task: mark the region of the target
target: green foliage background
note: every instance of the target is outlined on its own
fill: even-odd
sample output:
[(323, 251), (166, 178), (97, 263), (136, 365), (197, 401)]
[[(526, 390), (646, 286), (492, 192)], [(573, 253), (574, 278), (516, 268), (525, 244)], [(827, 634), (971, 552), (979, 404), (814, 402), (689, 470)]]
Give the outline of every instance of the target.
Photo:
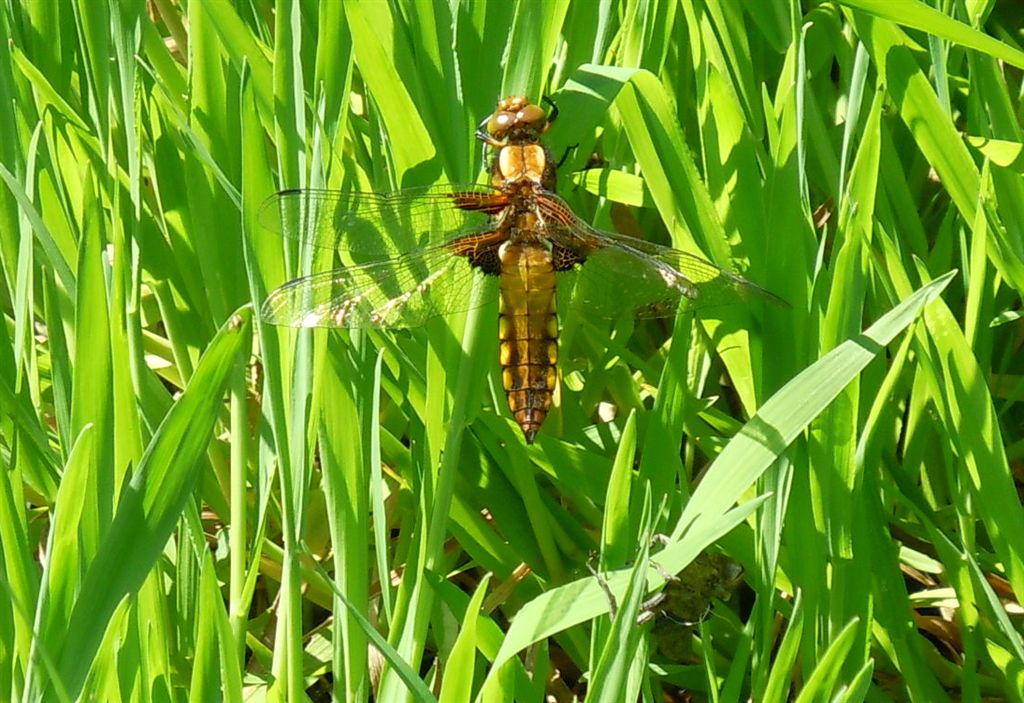
[[(0, 481), (0, 549), (5, 607), (0, 608), (0, 698), (12, 700), (539, 700), (677, 700), (869, 700), (1024, 699), (1020, 598), (1024, 593), (1024, 514), (1021, 509), (1024, 180), (1021, 176), (1022, 17), (1015, 3), (978, 0), (797, 2), (793, 0), (393, 2), (71, 2), (0, 5)], [(741, 304), (665, 324), (624, 320), (611, 325), (563, 314), (560, 400), (533, 447), (509, 419), (496, 370), (495, 310), (483, 306), (413, 331), (301, 332), (263, 326), (251, 311), (271, 289), (326, 259), (257, 225), (259, 203), (280, 187), (387, 189), (477, 179), (482, 155), (472, 130), (502, 95), (552, 96), (562, 113), (549, 138), (556, 155), (575, 145), (561, 171), (561, 192), (587, 220), (694, 251), (777, 292), (792, 308)], [(649, 625), (636, 625), (645, 597), (712, 543), (745, 566), (745, 586), (731, 605), (717, 604), (692, 635), (692, 658), (674, 662), (652, 649)]]

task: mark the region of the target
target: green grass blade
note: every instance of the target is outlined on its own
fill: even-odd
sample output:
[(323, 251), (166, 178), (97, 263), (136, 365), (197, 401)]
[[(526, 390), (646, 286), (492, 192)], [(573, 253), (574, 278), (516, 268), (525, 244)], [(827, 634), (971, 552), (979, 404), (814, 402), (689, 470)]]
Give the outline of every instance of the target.
[[(60, 679), (73, 697), (80, 688), (91, 663), (91, 654), (99, 644), (110, 616), (122, 598), (137, 589), (163, 549), (199, 476), (203, 463), (200, 458), (206, 449), (214, 423), (219, 415), (226, 382), (239, 353), (249, 348), (251, 313), (244, 309), (229, 320), (204, 355), (188, 387), (155, 434), (118, 507), (112, 523), (100, 543), (95, 557), (88, 566), (70, 618), (59, 618), (67, 626), (50, 641), (44, 642), (58, 659)], [(133, 554), (131, 563), (124, 562), (124, 554)]]
[(714, 471), (714, 481), (706, 480), (698, 487), (685, 509), (674, 534), (679, 536), (689, 529), (694, 529), (711, 516), (717, 516), (737, 499), (742, 491), (775, 459), (876, 355), (914, 320), (927, 303), (939, 295), (956, 273), (951, 272), (921, 288), (860, 335), (843, 343), (794, 379), (764, 404), (758, 412), (717, 458)]
[(447, 661), (447, 667), (451, 673), (444, 679), (438, 699), (440, 703), (468, 703), (471, 699), (475, 668), (475, 658), (477, 647), (477, 623), (484, 597), (491, 579), (485, 575), (468, 605), (462, 625)]
[(879, 0), (841, 0), (842, 4), (859, 9), (877, 16), (980, 51), (1020, 68), (1024, 68), (1024, 52), (997, 40), (979, 30), (958, 21), (918, 0), (906, 0), (897, 5)]

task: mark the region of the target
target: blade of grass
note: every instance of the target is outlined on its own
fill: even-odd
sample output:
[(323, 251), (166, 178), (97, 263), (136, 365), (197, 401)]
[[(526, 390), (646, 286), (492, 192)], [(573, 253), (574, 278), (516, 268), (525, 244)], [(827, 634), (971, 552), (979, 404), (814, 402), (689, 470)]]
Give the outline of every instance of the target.
[[(214, 422), (220, 413), (226, 382), (239, 354), (249, 351), (251, 312), (243, 309), (228, 321), (206, 351), (188, 386), (155, 434), (119, 504), (112, 523), (97, 546), (96, 556), (88, 565), (70, 617), (58, 617), (63, 626), (60, 632), (44, 642), (57, 657), (59, 677), (73, 699), (80, 690), (111, 615), (123, 597), (137, 589), (161, 553), (204, 466), (200, 459), (207, 447)], [(124, 562), (124, 554), (133, 554), (131, 562)], [(43, 622), (44, 631), (51, 631), (51, 623)]]
[(639, 547), (634, 566), (631, 570), (623, 598), (609, 628), (604, 631), (605, 638), (600, 649), (600, 655), (591, 670), (591, 677), (587, 701), (629, 701), (637, 699), (640, 686), (638, 671), (642, 671), (646, 657), (644, 650), (648, 645), (646, 635), (637, 623), (647, 589), (646, 574), (649, 567), (649, 553), (653, 532), (652, 497), (650, 486), (645, 486), (643, 508), (639, 520)]
[(733, 504), (741, 494), (809, 424), (876, 355), (914, 320), (921, 310), (945, 288), (956, 273), (950, 272), (916, 291), (860, 335), (841, 344), (795, 378), (767, 401), (717, 458), (712, 470), (693, 494), (673, 534), (676, 539), (690, 529), (696, 529), (705, 519), (716, 519), (726, 507)]
[(1024, 53), (968, 25), (961, 22), (918, 0), (906, 0), (895, 5), (884, 0), (840, 0), (841, 4), (867, 12), (876, 16), (962, 45), (989, 54), (1018, 68), (1024, 68)]
[(490, 582), (490, 577), (486, 574), (477, 587), (465, 613), (463, 623), (447, 661), (446, 668), (450, 672), (444, 679), (438, 699), (440, 703), (467, 703), (471, 700), (472, 686), (474, 678), (477, 643), (477, 623), (484, 597)]

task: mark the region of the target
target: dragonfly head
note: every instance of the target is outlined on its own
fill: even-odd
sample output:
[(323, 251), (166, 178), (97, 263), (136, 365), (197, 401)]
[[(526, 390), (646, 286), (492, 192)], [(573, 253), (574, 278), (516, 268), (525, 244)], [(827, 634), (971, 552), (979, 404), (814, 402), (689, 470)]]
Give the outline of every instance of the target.
[(525, 96), (510, 96), (499, 101), (496, 111), (479, 126), (495, 141), (537, 141), (542, 134), (547, 131), (550, 123), (547, 115), (542, 108), (529, 102)]

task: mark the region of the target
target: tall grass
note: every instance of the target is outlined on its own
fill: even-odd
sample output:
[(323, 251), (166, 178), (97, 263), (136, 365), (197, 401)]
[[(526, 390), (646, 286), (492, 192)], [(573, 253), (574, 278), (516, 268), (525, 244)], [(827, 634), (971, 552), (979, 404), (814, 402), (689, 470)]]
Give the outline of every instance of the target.
[[(0, 412), (2, 582), (0, 698), (14, 700), (572, 700), (865, 700), (1024, 699), (1022, 440), (1024, 241), (1021, 115), (1022, 23), (1012, 3), (764, 2), (258, 2), (188, 2), (7, 3), (0, 10)], [(276, 285), (329, 264), (330, 256), (260, 226), (259, 203), (280, 187), (382, 190), (477, 180), (483, 161), (473, 128), (507, 94), (550, 95), (562, 113), (548, 136), (560, 167), (560, 192), (584, 219), (702, 255), (768, 288), (791, 305), (733, 305), (668, 320), (590, 320), (581, 309), (563, 310), (558, 402), (534, 445), (525, 445), (507, 410), (497, 366), (496, 309), (485, 304), (411, 330), (301, 331), (267, 326), (252, 311)], [(706, 617), (675, 623), (684, 654), (674, 659), (655, 647), (651, 630), (673, 626), (669, 607), (644, 601), (710, 547), (743, 564), (744, 580), (729, 603), (705, 603)]]

